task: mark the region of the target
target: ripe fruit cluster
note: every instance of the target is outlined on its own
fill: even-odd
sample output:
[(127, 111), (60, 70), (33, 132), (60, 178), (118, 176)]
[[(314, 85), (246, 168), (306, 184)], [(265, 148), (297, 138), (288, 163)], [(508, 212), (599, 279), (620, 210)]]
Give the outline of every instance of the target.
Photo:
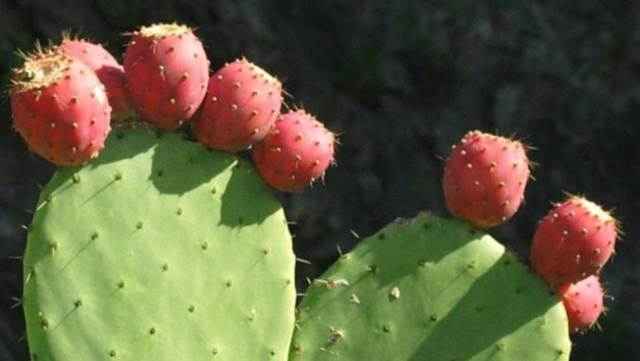
[[(574, 332), (583, 332), (593, 325), (604, 309), (603, 303), (604, 293), (598, 276), (602, 268), (614, 252), (618, 226), (616, 220), (599, 206), (583, 197), (570, 196), (565, 202), (558, 204), (540, 221), (534, 234), (530, 254), (531, 266), (554, 289), (565, 305), (570, 329)], [(523, 202), (525, 189), (530, 173), (530, 163), (526, 155), (525, 146), (519, 141), (480, 132), (474, 131), (466, 134), (453, 149), (445, 165), (443, 183), (446, 204), (451, 214), (472, 224), (477, 228), (485, 229), (499, 225), (511, 217)]]
[(557, 293), (562, 299), (569, 316), (570, 329), (575, 332), (582, 332), (590, 327), (604, 310), (603, 301), (605, 294), (599, 279), (600, 271), (613, 254), (618, 231), (618, 224), (611, 214), (605, 211), (598, 205), (582, 197), (570, 196), (567, 200), (556, 205), (540, 222), (534, 234), (530, 257), (533, 268), (556, 289)]
[(224, 65), (210, 76), (209, 62), (203, 44), (190, 28), (176, 24), (155, 24), (131, 33), (121, 64), (108, 51), (98, 44), (65, 36), (60, 44), (25, 56), (24, 64), (16, 70), (10, 95), (15, 128), (34, 152), (61, 166), (82, 165), (99, 154), (114, 122), (144, 121), (160, 129), (175, 130), (189, 123), (196, 140), (206, 146), (217, 150), (232, 152), (255, 148), (253, 158), (256, 168), (270, 186), (281, 191), (294, 192), (307, 186), (320, 177), (333, 162), (336, 142), (336, 136), (314, 117), (302, 110), (281, 111), (284, 104), (282, 85), (277, 79), (256, 65), (243, 58)]

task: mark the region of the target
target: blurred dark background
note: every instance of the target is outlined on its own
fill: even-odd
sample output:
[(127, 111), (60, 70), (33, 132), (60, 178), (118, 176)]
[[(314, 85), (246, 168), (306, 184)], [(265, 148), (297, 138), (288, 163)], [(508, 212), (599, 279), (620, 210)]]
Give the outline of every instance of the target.
[[(364, 238), (398, 217), (409, 217), (424, 209), (446, 216), (440, 185), (443, 161), (450, 149), (467, 131), (475, 129), (520, 137), (536, 149), (528, 154), (538, 165), (526, 194), (526, 205), (506, 224), (490, 231), (526, 262), (529, 244), (537, 221), (552, 207), (550, 202), (563, 200), (565, 192), (583, 194), (620, 217), (625, 235), (617, 248), (617, 255), (602, 274), (611, 298), (607, 300), (608, 314), (600, 319), (600, 328), (574, 338), (573, 360), (640, 361), (640, 246), (636, 239), (640, 236), (640, 152), (637, 146), (640, 129), (640, 2), (629, 0), (484, 1), (456, 0), (351, 1), (347, 0), (299, 1), (271, 0), (168, 1), (146, 0), (0, 0), (0, 83), (9, 84), (10, 70), (21, 64), (15, 50), (32, 50), (35, 42), (59, 41), (63, 29), (102, 43), (120, 59), (127, 38), (123, 34), (154, 22), (177, 22), (195, 27), (206, 46), (213, 70), (242, 55), (283, 80), (290, 106), (303, 106), (341, 136), (337, 168), (330, 169), (323, 185), (292, 195), (279, 195), (292, 224), (297, 255), (314, 263), (297, 265), (299, 279), (316, 277), (338, 256), (337, 246), (346, 252), (357, 243), (356, 233)], [(30, 152), (12, 129), (9, 101), (4, 95), (0, 100), (0, 361), (23, 361), (28, 359), (20, 300), (22, 276), (20, 258), (25, 246), (25, 232), (20, 226), (28, 223), (41, 185), (47, 182), (55, 168)]]

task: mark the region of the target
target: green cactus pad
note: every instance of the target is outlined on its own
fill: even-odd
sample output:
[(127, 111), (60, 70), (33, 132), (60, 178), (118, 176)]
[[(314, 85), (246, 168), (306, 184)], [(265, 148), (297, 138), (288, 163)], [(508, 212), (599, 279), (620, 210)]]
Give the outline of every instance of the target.
[(295, 287), (292, 242), (281, 206), (249, 163), (230, 154), (212, 151), (170, 133), (156, 133), (144, 130), (118, 130), (113, 132), (101, 156), (82, 167), (61, 168), (44, 188), (28, 234), (28, 242), (24, 260), (24, 307), (31, 358), (35, 361), (104, 360), (110, 361), (287, 360), (294, 323)]
[(550, 361), (568, 360), (571, 347), (564, 308), (541, 279), (534, 275), (501, 245), (489, 236), (460, 221), (421, 215), (414, 219), (398, 221), (361, 243), (350, 253), (344, 255), (309, 288), (299, 307), (290, 360), (426, 360), (431, 361), (504, 360)]

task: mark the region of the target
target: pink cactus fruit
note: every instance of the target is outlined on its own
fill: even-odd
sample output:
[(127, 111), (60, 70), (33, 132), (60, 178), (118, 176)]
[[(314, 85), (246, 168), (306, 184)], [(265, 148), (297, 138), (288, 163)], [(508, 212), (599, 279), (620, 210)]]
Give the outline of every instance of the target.
[(49, 51), (39, 51), (35, 54), (26, 56), (24, 64), (19, 68), (14, 70), (15, 75), (10, 95), (14, 127), (34, 152), (60, 166), (83, 164), (98, 155), (110, 130), (110, 117), (111, 109), (103, 86), (94, 71), (80, 61), (59, 52)]
[(518, 209), (523, 201), (525, 188), (530, 175), (529, 163), (524, 145), (518, 141), (476, 131), (471, 131), (464, 136), (460, 143), (454, 146), (445, 166), (443, 181), (443, 188), (447, 206), (451, 214), (456, 217), (467, 221), (478, 228), (485, 229), (501, 224), (512, 216)]
[(115, 122), (120, 122), (131, 119), (135, 117), (135, 109), (126, 86), (126, 82), (123, 65), (119, 64), (115, 57), (102, 46), (85, 40), (71, 38), (66, 34), (64, 34), (62, 43), (56, 48), (60, 51), (79, 60), (87, 65), (93, 70), (104, 85), (112, 110), (111, 120)]
[(576, 196), (570, 196), (568, 200), (555, 206), (539, 223), (534, 234), (530, 255), (532, 266), (543, 278), (552, 285), (560, 285), (579, 281), (591, 275), (597, 275), (613, 253), (617, 236), (617, 222), (611, 215), (596, 204), (582, 197)]
[(605, 294), (598, 277), (594, 275), (592, 275), (584, 279), (575, 283), (566, 284), (558, 287), (557, 292), (562, 301), (566, 311), (569, 325), (570, 332), (575, 333), (583, 333), (595, 324), (600, 315), (605, 311), (604, 304), (604, 300)]
[(336, 140), (335, 135), (313, 116), (302, 110), (288, 112), (278, 117), (273, 129), (255, 149), (253, 153), (253, 160), (257, 170), (267, 184), (276, 189), (286, 192), (295, 192), (310, 185), (315, 180), (323, 176), (326, 170), (333, 162)]
[(124, 54), (124, 67), (127, 84), (131, 98), (138, 112), (144, 119), (162, 129), (176, 129), (188, 121), (200, 106), (204, 97), (209, 77), (209, 63), (203, 45), (190, 28), (176, 24), (155, 24), (148, 27), (142, 27), (131, 36)]
[(278, 80), (259, 67), (243, 58), (227, 64), (213, 74), (208, 83), (207, 95), (200, 111), (191, 123), (193, 133), (199, 142), (211, 148), (226, 151), (239, 151), (249, 148), (264, 139), (279, 114), (282, 103), (282, 85)]

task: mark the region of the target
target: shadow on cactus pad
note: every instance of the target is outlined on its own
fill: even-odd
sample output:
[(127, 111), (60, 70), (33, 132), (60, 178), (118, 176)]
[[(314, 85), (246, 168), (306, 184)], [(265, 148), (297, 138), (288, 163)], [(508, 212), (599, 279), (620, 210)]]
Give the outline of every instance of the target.
[[(32, 361), (103, 360), (153, 361), (160, 360), (286, 360), (294, 324), (294, 258), (290, 236), (282, 209), (270, 191), (247, 162), (228, 154), (213, 152), (170, 133), (158, 134), (144, 130), (118, 130), (112, 134), (100, 156), (85, 166), (60, 168), (43, 190), (28, 235), (24, 264), (24, 308)], [(233, 203), (233, 215), (242, 214), (245, 220), (259, 220), (238, 228), (225, 222), (226, 202)], [(227, 189), (241, 186), (244, 193), (241, 197), (237, 189), (228, 194)]]
[(154, 147), (153, 151), (151, 172), (149, 178), (157, 189), (163, 193), (170, 194), (182, 195), (206, 183), (234, 165), (238, 164), (237, 160), (232, 154), (217, 152), (200, 146), (186, 147), (180, 147), (183, 141), (173, 133), (164, 131), (158, 134), (159, 141)]
[(571, 348), (565, 312), (560, 300), (549, 292), (549, 288), (538, 276), (534, 275), (501, 245), (487, 234), (473, 229), (464, 222), (422, 215), (414, 219), (394, 223), (362, 242), (350, 253), (344, 255), (311, 286), (299, 307), (297, 327), (294, 334), (291, 360), (427, 360), (431, 361), (524, 360), (568, 360)]

